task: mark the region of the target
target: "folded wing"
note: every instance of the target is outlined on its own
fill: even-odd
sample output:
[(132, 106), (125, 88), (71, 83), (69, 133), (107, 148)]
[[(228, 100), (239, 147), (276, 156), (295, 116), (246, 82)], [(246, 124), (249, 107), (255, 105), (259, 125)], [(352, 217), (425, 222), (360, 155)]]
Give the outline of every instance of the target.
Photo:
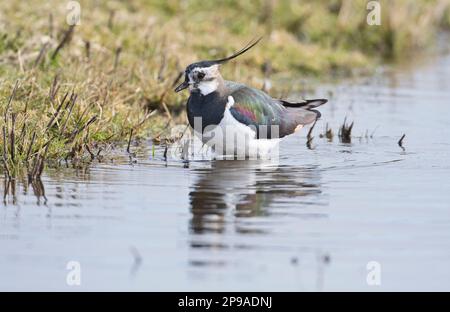
[(294, 103), (289, 102), (272, 98), (262, 91), (241, 84), (233, 83), (229, 85), (230, 94), (234, 100), (234, 104), (230, 109), (232, 116), (238, 121), (255, 129), (258, 138), (280, 138), (293, 133), (298, 125), (305, 125), (314, 122), (320, 115), (319, 111), (312, 109), (325, 103), (327, 101), (322, 99), (305, 101)]

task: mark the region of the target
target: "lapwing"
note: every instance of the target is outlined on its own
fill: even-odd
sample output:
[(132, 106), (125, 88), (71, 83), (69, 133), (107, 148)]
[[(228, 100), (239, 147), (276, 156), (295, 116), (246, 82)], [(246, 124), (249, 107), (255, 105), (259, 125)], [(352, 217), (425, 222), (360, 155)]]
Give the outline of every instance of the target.
[(316, 99), (294, 102), (273, 98), (263, 91), (237, 82), (224, 80), (219, 70), (221, 65), (241, 55), (256, 45), (263, 37), (250, 42), (243, 48), (230, 56), (220, 59), (195, 62), (186, 67), (184, 74), (184, 81), (174, 89), (176, 93), (189, 88), (190, 94), (187, 104), (187, 113), (188, 121), (194, 132), (206, 144), (212, 147), (216, 155), (225, 155), (261, 156), (272, 152), (278, 145), (280, 139), (294, 133), (306, 125), (312, 123), (320, 117), (320, 112), (314, 108), (326, 103), (327, 99)]

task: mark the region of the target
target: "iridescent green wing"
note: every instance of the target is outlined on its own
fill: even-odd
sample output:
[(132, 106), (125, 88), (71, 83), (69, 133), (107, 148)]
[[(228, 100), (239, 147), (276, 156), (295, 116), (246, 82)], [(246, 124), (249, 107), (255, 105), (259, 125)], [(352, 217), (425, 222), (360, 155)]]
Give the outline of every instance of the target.
[(234, 100), (234, 105), (229, 109), (234, 118), (245, 125), (258, 127), (264, 125), (264, 126), (279, 125), (281, 124), (284, 113), (287, 110), (277, 100), (273, 99), (268, 95), (262, 91), (245, 86), (240, 86), (230, 93)]
[[(314, 109), (328, 101), (324, 99), (306, 100), (294, 103), (272, 98), (264, 92), (235, 82), (226, 82), (226, 86), (235, 103), (230, 109), (231, 113), (236, 120), (248, 126), (254, 127), (258, 130), (262, 126), (267, 126), (271, 138), (276, 136), (283, 137), (293, 133), (301, 126), (309, 124), (315, 121), (321, 114)], [(278, 134), (269, 131), (274, 126), (278, 126)], [(257, 137), (261, 139), (260, 134), (257, 130)]]

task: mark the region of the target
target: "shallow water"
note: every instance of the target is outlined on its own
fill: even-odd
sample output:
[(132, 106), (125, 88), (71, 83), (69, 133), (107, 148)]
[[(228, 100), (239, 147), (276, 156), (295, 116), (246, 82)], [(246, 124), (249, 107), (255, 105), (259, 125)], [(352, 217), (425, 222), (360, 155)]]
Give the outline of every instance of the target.
[[(313, 95), (331, 98), (330, 102), (321, 109), (323, 117), (313, 131), (312, 150), (306, 147), (306, 132), (289, 137), (282, 143), (278, 165), (255, 161), (195, 161), (187, 164), (174, 160), (163, 162), (161, 149), (152, 157), (151, 152), (139, 154), (137, 162), (131, 164), (125, 159), (114, 164), (98, 164), (86, 172), (72, 170), (46, 170), (41, 185), (28, 186), (19, 182), (15, 183), (15, 195), (7, 195), (0, 209), (0, 290), (190, 290), (281, 290), (304, 291), (327, 290), (450, 290), (450, 129), (450, 55), (413, 68), (384, 72), (371, 78), (320, 86)], [(352, 143), (340, 143), (336, 135), (332, 142), (319, 137), (327, 121), (335, 133), (344, 120), (355, 121)], [(81, 269), (81, 286), (69, 286), (66, 281), (69, 261), (78, 261)], [(368, 285), (366, 278), (373, 268), (366, 265), (374, 260), (379, 264), (380, 285)], [(405, 134), (404, 151), (396, 143)]]

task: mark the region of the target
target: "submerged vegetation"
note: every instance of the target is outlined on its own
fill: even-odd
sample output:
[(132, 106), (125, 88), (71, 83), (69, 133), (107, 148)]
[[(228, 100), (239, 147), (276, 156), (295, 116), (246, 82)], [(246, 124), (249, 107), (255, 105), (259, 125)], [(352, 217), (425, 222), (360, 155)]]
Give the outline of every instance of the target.
[(240, 48), (253, 37), (264, 34), (265, 39), (248, 54), (223, 68), (224, 77), (267, 89), (267, 79), (272, 78), (272, 94), (281, 96), (302, 87), (302, 83), (291, 83), (301, 77), (318, 75), (326, 77), (340, 73), (367, 72), (382, 60), (404, 57), (431, 45), (439, 30), (450, 26), (450, 0), (418, 1), (381, 1), (381, 25), (369, 26), (366, 21), (368, 1), (358, 0), (307, 1), (267, 0), (239, 1), (235, 0), (219, 1), (186, 0), (182, 1), (80, 1), (80, 24), (72, 27), (66, 22), (74, 18), (76, 7), (67, 7), (68, 1), (37, 1), (1, 1), (0, 6), (0, 101), (1, 131), (0, 144), (2, 167), (7, 174), (14, 176), (25, 170), (30, 178), (39, 176), (47, 161), (76, 163), (100, 158), (102, 151), (111, 144), (149, 136), (159, 136), (169, 124), (185, 123), (183, 112), (186, 95), (171, 92), (187, 64), (197, 60), (222, 57)]

